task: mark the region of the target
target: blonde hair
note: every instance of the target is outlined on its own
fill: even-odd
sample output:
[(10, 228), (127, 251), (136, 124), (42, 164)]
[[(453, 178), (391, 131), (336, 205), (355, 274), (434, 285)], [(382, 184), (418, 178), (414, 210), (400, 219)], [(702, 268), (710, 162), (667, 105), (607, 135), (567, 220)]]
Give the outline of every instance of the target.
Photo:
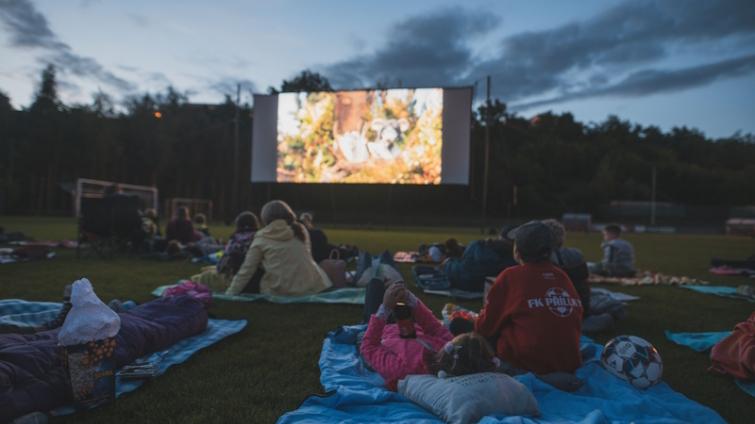
[(267, 226), (272, 222), (276, 220), (284, 220), (291, 228), (297, 238), (304, 242), (307, 240), (306, 230), (303, 225), (296, 220), (296, 215), (288, 204), (281, 200), (273, 200), (264, 205), (261, 212), (261, 218), (263, 225)]

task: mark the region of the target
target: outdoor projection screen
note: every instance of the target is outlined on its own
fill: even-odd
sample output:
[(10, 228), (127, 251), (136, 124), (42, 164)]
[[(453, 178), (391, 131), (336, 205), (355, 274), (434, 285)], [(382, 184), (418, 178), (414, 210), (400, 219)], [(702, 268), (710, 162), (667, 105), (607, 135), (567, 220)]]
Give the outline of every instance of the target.
[(413, 184), (425, 185), (454, 184), (467, 185), (469, 180), (469, 147), (472, 88), (403, 88), (399, 89), (285, 93), (254, 96), (251, 182), (308, 183)]

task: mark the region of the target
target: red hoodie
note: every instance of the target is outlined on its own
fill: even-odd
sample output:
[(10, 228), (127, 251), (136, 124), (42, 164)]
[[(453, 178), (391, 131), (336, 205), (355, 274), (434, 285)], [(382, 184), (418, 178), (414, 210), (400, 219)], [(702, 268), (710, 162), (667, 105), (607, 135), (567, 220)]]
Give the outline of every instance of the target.
[(501, 273), (491, 288), (485, 305), (476, 322), (476, 331), (487, 338), (497, 338), (496, 352), (499, 357), (517, 367), (540, 374), (555, 372), (574, 372), (581, 364), (579, 342), (581, 331), (582, 308), (580, 298), (566, 274), (549, 261), (535, 263), (529, 263), (508, 268)]

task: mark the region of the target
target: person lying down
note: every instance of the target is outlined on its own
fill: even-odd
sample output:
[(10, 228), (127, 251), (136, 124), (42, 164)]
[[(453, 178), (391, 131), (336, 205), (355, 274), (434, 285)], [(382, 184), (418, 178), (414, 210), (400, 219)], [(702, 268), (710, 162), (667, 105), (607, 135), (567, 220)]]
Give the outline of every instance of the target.
[[(520, 369), (497, 357), (487, 340), (477, 332), (468, 332), (454, 336), (433, 314), (425, 304), (406, 288), (402, 282), (388, 283), (383, 296), (383, 302), (371, 316), (359, 350), (366, 363), (383, 378), (388, 389), (396, 391), (399, 380), (411, 375), (420, 374), (434, 374), (441, 378), (488, 372), (503, 372), (511, 375), (515, 375), (533, 370)], [(564, 372), (553, 372), (536, 375), (542, 380), (562, 390), (572, 391), (578, 389), (582, 383), (573, 374)]]

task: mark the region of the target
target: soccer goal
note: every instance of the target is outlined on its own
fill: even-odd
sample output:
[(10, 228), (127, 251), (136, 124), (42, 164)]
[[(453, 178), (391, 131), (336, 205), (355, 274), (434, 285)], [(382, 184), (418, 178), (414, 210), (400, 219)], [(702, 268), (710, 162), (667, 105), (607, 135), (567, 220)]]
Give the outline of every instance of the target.
[(145, 186), (93, 179), (79, 178), (76, 183), (74, 195), (74, 213), (77, 218), (81, 215), (81, 204), (88, 199), (99, 199), (104, 198), (107, 187), (117, 186), (120, 191), (124, 194), (139, 197), (142, 208), (153, 208), (157, 210), (159, 206), (158, 199), (158, 188), (151, 186)]

